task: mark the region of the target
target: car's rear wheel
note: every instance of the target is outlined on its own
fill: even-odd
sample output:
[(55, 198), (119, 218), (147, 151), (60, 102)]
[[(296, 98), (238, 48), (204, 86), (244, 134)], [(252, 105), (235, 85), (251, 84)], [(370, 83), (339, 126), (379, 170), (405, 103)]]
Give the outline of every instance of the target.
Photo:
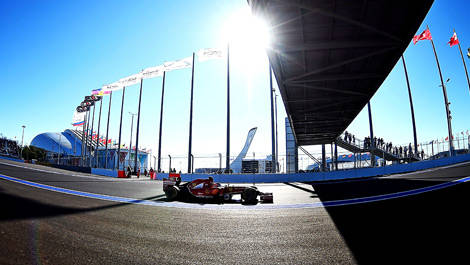
[(247, 203), (251, 203), (256, 202), (258, 194), (259, 193), (258, 190), (251, 187), (248, 187), (242, 192), (241, 197), (243, 201)]
[(179, 188), (175, 186), (169, 186), (171, 187), (167, 187), (167, 189), (165, 191), (166, 198), (170, 201), (175, 200), (178, 196), (180, 192)]

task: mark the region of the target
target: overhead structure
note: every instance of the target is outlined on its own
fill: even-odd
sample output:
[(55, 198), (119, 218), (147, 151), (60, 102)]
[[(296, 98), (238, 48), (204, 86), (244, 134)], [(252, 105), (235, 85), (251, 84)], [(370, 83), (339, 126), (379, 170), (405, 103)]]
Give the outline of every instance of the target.
[(399, 0), (395, 1), (381, 0), (367, 1), (333, 0), (247, 0), (254, 14), (266, 20), (271, 29), (271, 46), (267, 51), (298, 146), (331, 143), (344, 131), (363, 108), (381, 85), (403, 53), (432, 5), (432, 0), (407, 1)]

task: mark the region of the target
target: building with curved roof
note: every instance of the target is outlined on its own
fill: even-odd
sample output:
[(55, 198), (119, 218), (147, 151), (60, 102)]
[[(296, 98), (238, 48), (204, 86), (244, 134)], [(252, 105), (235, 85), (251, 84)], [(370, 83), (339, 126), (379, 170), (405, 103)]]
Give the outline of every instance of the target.
[(32, 139), (31, 145), (36, 147), (41, 148), (49, 152), (58, 153), (65, 155), (80, 156), (82, 144), (81, 139), (77, 138), (70, 130), (66, 130), (66, 131), (58, 133), (54, 132), (48, 132), (39, 134)]

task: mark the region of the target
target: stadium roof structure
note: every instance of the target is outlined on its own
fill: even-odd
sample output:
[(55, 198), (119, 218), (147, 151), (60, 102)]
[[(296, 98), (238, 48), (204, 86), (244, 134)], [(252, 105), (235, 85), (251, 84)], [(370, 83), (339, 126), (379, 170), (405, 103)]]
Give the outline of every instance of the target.
[(265, 20), (271, 28), (272, 42), (267, 53), (298, 145), (312, 145), (332, 142), (344, 131), (376, 92), (400, 58), (424, 19), (432, 4), (432, 0), (407, 1), (399, 0), (365, 0), (361, 1), (337, 0), (247, 0), (254, 15)]

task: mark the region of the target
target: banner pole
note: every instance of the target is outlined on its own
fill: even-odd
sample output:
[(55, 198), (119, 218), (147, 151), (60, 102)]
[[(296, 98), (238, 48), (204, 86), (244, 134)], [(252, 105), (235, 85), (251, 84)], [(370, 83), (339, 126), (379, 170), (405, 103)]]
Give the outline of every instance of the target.
[[(121, 110), (120, 118), (119, 133), (118, 145), (117, 162), (117, 168), (119, 171), (120, 167), (120, 157), (121, 141), (122, 123), (123, 114), (123, 110), (125, 94), (125, 87), (123, 87), (122, 99)], [(114, 162), (113, 164), (113, 170), (114, 168)]]
[(163, 74), (162, 88), (161, 101), (160, 120), (159, 127), (159, 131), (158, 150), (158, 164), (157, 171), (158, 173), (161, 172), (161, 152), (162, 134), (162, 127), (163, 113), (164, 95), (165, 85), (166, 71), (164, 71)]
[[(100, 102), (99, 117), (98, 122), (98, 126), (97, 137), (96, 144), (98, 150), (99, 145), (100, 131), (100, 127), (101, 115), (102, 107), (103, 97), (101, 97)], [(99, 158), (98, 157), (98, 151), (97, 153), (96, 151), (97, 155), (95, 155), (95, 167), (98, 167), (99, 163), (98, 162)]]
[(108, 142), (109, 128), (110, 114), (112, 99), (112, 92), (111, 90), (110, 96), (108, 112), (107, 125), (106, 133), (105, 150), (105, 168), (107, 169), (108, 150)]
[(142, 89), (143, 83), (143, 79), (142, 77), (140, 84), (139, 102), (138, 107), (137, 121), (136, 138), (135, 152), (134, 165), (134, 169), (136, 173), (138, 169), (140, 175), (140, 171), (138, 167), (137, 169), (137, 160), (138, 152), (139, 134), (140, 117), (141, 103)]
[(227, 44), (227, 108), (226, 115), (227, 113), (227, 118), (226, 147), (226, 173), (230, 173), (230, 58), (229, 54), (230, 50), (229, 44)]
[(86, 124), (85, 139), (85, 159), (87, 159), (88, 155), (88, 135), (89, 127), (90, 115), (90, 111), (87, 111), (87, 120)]
[(278, 144), (278, 121), (277, 104), (277, 96), (275, 93), (274, 99), (275, 99), (274, 103), (275, 113), (275, 150), (276, 155), (275, 158), (276, 163), (275, 164), (275, 171), (277, 174), (278, 170), (279, 159)]
[(191, 173), (191, 168), (192, 142), (192, 127), (193, 107), (193, 94), (194, 74), (194, 66), (195, 58), (195, 54), (193, 51), (192, 66), (192, 75), (191, 80), (190, 107), (190, 114), (189, 133), (189, 139), (188, 158), (188, 173)]
[(269, 88), (270, 94), (270, 98), (271, 118), (271, 138), (272, 152), (271, 157), (272, 155), (271, 162), (272, 162), (271, 167), (271, 173), (275, 173), (276, 156), (275, 145), (275, 134), (274, 115), (274, 103), (273, 94), (274, 94), (272, 78), (272, 68), (270, 62), (268, 62), (269, 66), (269, 70), (270, 90)]
[(82, 141), (81, 148), (81, 158), (82, 156), (81, 162), (82, 160), (81, 166), (83, 166), (84, 152), (85, 135), (85, 131), (86, 121), (87, 113), (85, 113), (82, 127), (82, 136), (81, 143)]
[(91, 159), (92, 160), (91, 152), (93, 148), (92, 147), (93, 137), (92, 139), (93, 135), (94, 122), (95, 110), (95, 104), (94, 102), (93, 108), (93, 112), (91, 126), (91, 130), (90, 134), (91, 134), (90, 145), (89, 158), (90, 156), (89, 162), (89, 166), (91, 167), (92, 165)]

